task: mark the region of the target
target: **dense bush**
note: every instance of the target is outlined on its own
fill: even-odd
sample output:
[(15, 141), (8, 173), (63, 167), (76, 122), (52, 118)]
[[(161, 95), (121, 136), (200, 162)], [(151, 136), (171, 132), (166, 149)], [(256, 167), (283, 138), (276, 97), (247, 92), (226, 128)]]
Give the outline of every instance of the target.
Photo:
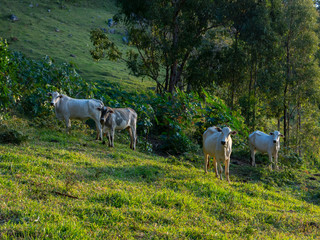
[(57, 65), (47, 56), (42, 60), (38, 61), (30, 59), (18, 52), (9, 52), (6, 41), (0, 41), (0, 106), (3, 110), (10, 109), (16, 109), (21, 113), (30, 117), (34, 117), (44, 115), (50, 112), (47, 93), (51, 91), (58, 91), (74, 97), (84, 98), (87, 97), (93, 97), (95, 94), (97, 89), (93, 85), (88, 83), (79, 75), (71, 64), (65, 64)]
[(55, 65), (49, 57), (46, 57), (40, 61), (30, 60), (20, 53), (15, 52), (13, 56), (13, 60), (16, 64), (18, 68), (16, 75), (17, 83), (18, 81), (20, 87), (19, 91), (21, 95), (18, 102), (18, 105), (24, 113), (33, 116), (37, 116), (49, 113), (48, 97), (47, 94), (50, 91), (58, 91), (74, 97), (94, 97), (95, 87), (85, 81), (84, 81), (71, 64), (67, 64)]
[(2, 38), (0, 38), (0, 110), (4, 110), (8, 107), (10, 103), (14, 103), (18, 96), (17, 92), (18, 86), (15, 77), (16, 66), (14, 61), (12, 59), (12, 55), (8, 48), (8, 44), (7, 44), (6, 40), (2, 40)]
[(11, 143), (14, 144), (20, 144), (25, 141), (27, 140), (27, 136), (25, 135), (21, 132), (14, 129), (9, 128), (7, 125), (1, 125), (0, 128), (0, 143), (5, 144)]
[(115, 84), (101, 83), (97, 95), (107, 106), (114, 107), (131, 107), (138, 113), (138, 135), (144, 138), (144, 143), (147, 149), (151, 145), (147, 143), (151, 135), (152, 141), (150, 142), (155, 142), (154, 148), (159, 151), (171, 154), (181, 154), (185, 152), (192, 151), (198, 152), (202, 143), (202, 135), (206, 128), (213, 125), (225, 126), (227, 125), (236, 130), (240, 133), (235, 137), (238, 147), (243, 146), (248, 132), (242, 118), (237, 112), (233, 112), (225, 105), (221, 99), (214, 97), (203, 91), (206, 100), (206, 104), (199, 95), (194, 93), (189, 94), (179, 91), (172, 95), (168, 93), (161, 95), (152, 92), (144, 93), (130, 93), (123, 90)]

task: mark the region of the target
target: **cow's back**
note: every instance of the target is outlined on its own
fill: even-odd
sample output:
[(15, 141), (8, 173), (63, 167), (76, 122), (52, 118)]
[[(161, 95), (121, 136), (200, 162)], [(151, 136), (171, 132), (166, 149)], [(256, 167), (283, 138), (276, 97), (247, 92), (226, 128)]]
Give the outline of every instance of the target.
[(207, 137), (208, 136), (212, 135), (213, 134), (218, 132), (217, 128), (215, 127), (209, 127), (203, 134), (203, 143)]
[(66, 106), (68, 112), (69, 110), (70, 117), (71, 119), (75, 119), (84, 120), (90, 118), (99, 120), (100, 115), (100, 111), (97, 108), (104, 104), (100, 101), (92, 99), (76, 99), (70, 98), (67, 101)]
[(115, 129), (120, 130), (124, 129), (128, 127), (132, 127), (132, 126), (136, 127), (137, 118), (137, 114), (133, 109), (129, 108), (114, 108), (113, 111), (114, 111), (107, 120), (105, 126), (109, 128), (113, 125), (115, 125)]
[(255, 131), (249, 135), (249, 143), (257, 150), (261, 152), (267, 152), (270, 144), (270, 140), (272, 144), (272, 138), (270, 138), (270, 136), (263, 132), (259, 131)]
[[(214, 156), (218, 153), (219, 149), (219, 139), (221, 135), (221, 133), (217, 131), (218, 132), (210, 132), (210, 129), (208, 133), (207, 130), (204, 134), (203, 139), (203, 148), (204, 152), (208, 153), (210, 155)], [(220, 144), (222, 147), (221, 143)]]

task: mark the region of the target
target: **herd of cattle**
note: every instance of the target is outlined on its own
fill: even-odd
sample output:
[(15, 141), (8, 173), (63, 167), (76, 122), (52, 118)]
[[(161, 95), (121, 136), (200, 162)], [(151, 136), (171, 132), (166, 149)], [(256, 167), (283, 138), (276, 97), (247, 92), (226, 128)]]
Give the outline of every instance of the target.
[[(104, 106), (102, 101), (94, 99), (75, 99), (63, 94), (56, 92), (51, 92), (47, 94), (52, 97), (51, 104), (55, 109), (56, 118), (65, 121), (67, 132), (69, 132), (71, 125), (70, 119), (83, 120), (92, 119), (95, 121), (97, 132), (96, 140), (103, 140), (103, 133), (108, 134), (109, 147), (114, 147), (114, 136), (115, 130), (120, 130), (127, 129), (131, 139), (130, 148), (135, 151), (137, 139), (136, 127), (137, 121), (137, 114), (132, 108), (112, 108)], [(221, 128), (217, 127), (210, 127), (204, 132), (203, 137), (204, 169), (206, 174), (209, 167), (209, 156), (213, 157), (213, 163), (217, 177), (221, 179), (223, 170), (221, 164), (224, 163), (225, 167), (225, 176), (230, 183), (229, 174), (230, 157), (232, 150), (232, 140), (231, 135), (235, 135), (237, 131), (233, 131), (228, 127)], [(276, 170), (278, 168), (278, 152), (280, 148), (280, 137), (284, 136), (278, 131), (271, 132), (269, 135), (260, 131), (255, 131), (249, 135), (249, 143), (251, 154), (252, 166), (255, 166), (255, 155), (256, 151), (268, 154), (271, 168), (273, 163)]]

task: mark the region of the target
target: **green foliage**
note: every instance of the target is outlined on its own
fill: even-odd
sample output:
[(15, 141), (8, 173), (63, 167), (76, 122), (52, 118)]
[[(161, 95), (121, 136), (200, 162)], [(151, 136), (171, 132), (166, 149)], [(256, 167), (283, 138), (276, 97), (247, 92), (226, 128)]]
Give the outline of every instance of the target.
[(301, 168), (304, 163), (305, 163), (304, 159), (292, 150), (290, 151), (286, 151), (289, 153), (285, 154), (280, 152), (279, 156), (279, 160), (280, 165), (284, 166), (287, 168)]
[(10, 129), (7, 125), (1, 125), (0, 128), (0, 143), (5, 144), (6, 144), (10, 143), (19, 145), (21, 143), (26, 141), (28, 137), (24, 134), (21, 132), (14, 129)]
[(97, 61), (103, 58), (105, 53), (104, 52), (105, 49), (107, 49), (107, 53), (106, 54), (109, 60), (115, 61), (121, 58), (121, 53), (115, 45), (108, 37), (101, 29), (94, 29), (96, 30), (91, 30), (90, 35), (90, 39), (95, 47), (95, 49), (90, 51), (91, 54), (93, 59)]
[(38, 61), (32, 60), (18, 52), (11, 53), (7, 48), (6, 43), (1, 41), (1, 47), (0, 52), (3, 59), (1, 62), (3, 77), (1, 77), (2, 84), (1, 99), (2, 107), (14, 109), (28, 116), (41, 116), (46, 115), (51, 111), (49, 107), (47, 93), (54, 90), (63, 93), (80, 98), (89, 97), (93, 97), (96, 90), (93, 84), (90, 84), (83, 80), (71, 64), (67, 64), (55, 65), (47, 55), (44, 60)]
[[(131, 72), (136, 76), (146, 77), (152, 79), (157, 85), (158, 92), (168, 92), (173, 93), (178, 86), (182, 84), (182, 76), (188, 73), (187, 67), (191, 54), (202, 46), (202, 36), (218, 25), (222, 25), (223, 19), (219, 17), (221, 10), (224, 6), (223, 1), (212, 1), (208, 0), (202, 1), (187, 0), (182, 2), (173, 2), (164, 0), (160, 1), (151, 0), (147, 3), (139, 0), (135, 1), (122, 0), (118, 0), (119, 12), (115, 15), (116, 20), (121, 22), (126, 26), (130, 40), (130, 45), (135, 47), (127, 50), (126, 58), (123, 58)], [(95, 30), (91, 32), (91, 40), (95, 48), (91, 53), (94, 59), (100, 59), (104, 57), (111, 59), (118, 59), (121, 54), (115, 46), (104, 33), (98, 30)]]
[(15, 78), (16, 78), (15, 74), (16, 68), (15, 62), (12, 59), (12, 55), (8, 48), (8, 46), (7, 41), (0, 38), (0, 110), (2, 110), (6, 109), (9, 105), (11, 103), (16, 101), (19, 94), (18, 91), (18, 84)]
[(149, 136), (153, 143), (155, 139), (154, 148), (158, 151), (173, 154), (182, 154), (189, 151), (194, 151), (198, 152), (201, 144), (201, 137), (204, 131), (209, 127), (215, 125), (223, 126), (228, 125), (240, 133), (235, 138), (236, 145), (241, 146), (246, 140), (248, 132), (243, 119), (238, 112), (232, 111), (225, 105), (221, 99), (211, 96), (205, 91), (203, 93), (206, 97), (206, 102), (205, 104), (198, 94), (194, 93), (188, 94), (182, 91), (177, 90), (174, 94), (167, 93), (162, 95), (158, 95), (151, 92), (145, 93), (130, 93), (121, 89), (118, 86), (105, 83), (99, 87), (104, 91), (99, 90), (97, 97), (103, 100), (106, 106), (115, 107), (131, 107), (138, 113), (138, 135), (144, 137), (145, 141), (143, 143), (145, 150), (150, 151), (150, 143), (148, 144)]

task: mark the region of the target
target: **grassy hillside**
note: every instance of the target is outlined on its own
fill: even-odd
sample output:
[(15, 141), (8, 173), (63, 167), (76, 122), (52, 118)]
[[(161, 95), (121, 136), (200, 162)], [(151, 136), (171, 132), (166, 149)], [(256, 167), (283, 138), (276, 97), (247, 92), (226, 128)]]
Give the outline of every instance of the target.
[[(203, 158), (198, 152), (187, 152), (178, 157), (171, 156), (167, 158), (144, 152), (139, 141), (137, 151), (130, 150), (128, 133), (116, 134), (115, 148), (111, 149), (94, 140), (95, 132), (83, 124), (73, 122), (73, 129), (70, 135), (66, 135), (63, 123), (58, 123), (52, 112), (44, 117), (27, 120), (6, 114), (0, 114), (0, 129), (5, 126), (23, 133), (28, 139), (20, 145), (8, 144), (0, 144), (0, 239), (320, 239), (320, 175), (316, 170), (283, 168), (278, 171), (270, 172), (261, 162), (256, 169), (245, 163), (233, 159), (230, 169), (231, 184), (217, 179), (212, 171), (205, 175), (202, 168)], [(112, 0), (84, 1), (54, 1), (45, 0), (38, 3), (22, 0), (17, 1), (3, 0), (0, 3), (0, 36), (9, 40), (11, 49), (18, 50), (33, 58), (38, 59), (48, 55), (60, 63), (72, 61), (78, 68), (82, 76), (89, 81), (106, 81), (119, 84), (127, 90), (132, 91), (152, 86), (152, 82), (144, 82), (129, 75), (124, 64), (105, 61), (98, 63), (93, 62), (89, 53), (91, 46), (89, 35), (90, 29), (100, 27), (108, 29), (105, 21), (115, 13), (116, 9)], [(128, 47), (120, 41), (125, 31), (122, 26), (115, 26), (117, 33), (111, 36), (124, 49)], [(11, 14), (15, 14), (20, 21), (12, 22), (7, 20)], [(140, 104), (141, 110), (144, 106), (138, 101), (127, 98), (132, 102)], [(118, 99), (126, 100), (125, 94)], [(157, 107), (166, 106), (164, 102)]]
[[(105, 60), (98, 62), (93, 61), (89, 51), (92, 47), (89, 33), (91, 29), (100, 28), (110, 29), (107, 25), (106, 21), (114, 15), (117, 11), (113, 0), (84, 1), (59, 1), (47, 0), (35, 2), (23, 0), (3, 0), (0, 4), (0, 36), (8, 40), (11, 49), (22, 52), (28, 56), (37, 59), (44, 58), (47, 54), (57, 62), (71, 62), (75, 64), (83, 78), (89, 81), (103, 81), (116, 82), (128, 90), (134, 90), (153, 86), (152, 82), (146, 80), (142, 83), (141, 79), (135, 78), (129, 74), (125, 64), (120, 62), (113, 62)], [(119, 24), (111, 28), (116, 30), (115, 34), (111, 34), (111, 39), (115, 41), (124, 52), (128, 46), (122, 42), (122, 38), (125, 34), (125, 28)], [(11, 14), (16, 15), (19, 20), (14, 22), (9, 20)]]
[(320, 215), (319, 194), (314, 191), (319, 188), (320, 176), (306, 171), (289, 172), (283, 170), (277, 173), (271, 173), (265, 168), (255, 168), (245, 165), (231, 164), (231, 184), (216, 179), (213, 173), (203, 174), (201, 157), (193, 159), (193, 163), (173, 158), (165, 158), (130, 150), (128, 137), (117, 134), (114, 150), (93, 140), (94, 132), (79, 125), (74, 128), (70, 136), (66, 135), (63, 128), (55, 127), (40, 128), (41, 121), (28, 122), (20, 119), (13, 119), (2, 123), (24, 132), (29, 138), (27, 142), (21, 145), (0, 145), (0, 239), (169, 239), (317, 239), (320, 235)]

